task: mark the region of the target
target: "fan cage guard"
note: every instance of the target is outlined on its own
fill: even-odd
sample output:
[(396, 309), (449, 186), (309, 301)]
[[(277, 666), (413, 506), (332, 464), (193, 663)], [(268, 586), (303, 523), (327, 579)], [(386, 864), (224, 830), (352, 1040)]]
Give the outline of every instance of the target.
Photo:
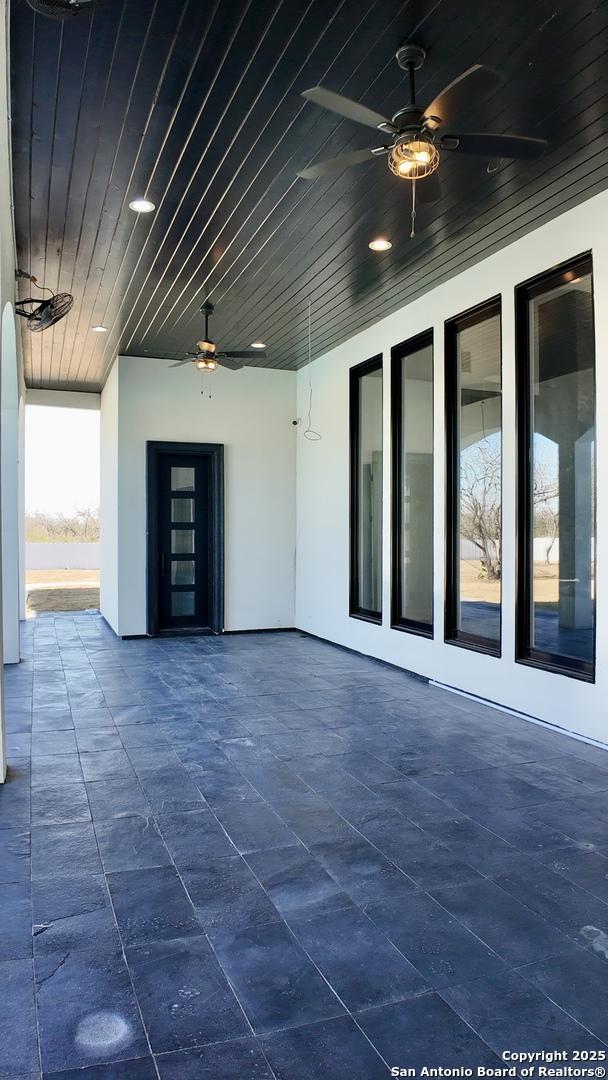
[(102, 1), (100, 0), (58, 0), (26, 0), (29, 7), (38, 14), (44, 15), (51, 18), (60, 20), (75, 16), (79, 14), (92, 11)]
[[(74, 298), (70, 293), (60, 293), (46, 300), (38, 301), (29, 298), (16, 303), (16, 312), (26, 317), (28, 329), (32, 332), (39, 332), (54, 324), (70, 312), (73, 306)], [(33, 303), (38, 304), (29, 314), (22, 310), (23, 305)]]
[(391, 150), (388, 160), (389, 167), (393, 173), (401, 179), (412, 180), (420, 180), (434, 173), (439, 166), (440, 158), (439, 153), (433, 142), (420, 138), (397, 143)]

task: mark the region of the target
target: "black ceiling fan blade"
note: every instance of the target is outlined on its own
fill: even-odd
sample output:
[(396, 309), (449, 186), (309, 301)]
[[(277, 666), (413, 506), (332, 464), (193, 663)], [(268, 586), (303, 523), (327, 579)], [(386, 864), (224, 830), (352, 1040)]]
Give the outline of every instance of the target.
[(193, 361), (189, 359), (186, 359), (179, 361), (170, 365), (170, 368), (177, 368), (182, 366), (186, 364), (191, 364)]
[(376, 128), (386, 131), (393, 132), (397, 130), (389, 119), (361, 104), (339, 94), (319, 86), (303, 91), (302, 96), (313, 103), (325, 109), (365, 126)]
[(504, 80), (502, 76), (492, 69), (477, 63), (465, 71), (442, 90), (424, 111), (424, 119), (428, 122), (430, 127), (434, 126), (431, 117), (435, 118), (443, 125), (450, 124), (460, 117), (463, 113), (473, 111), (480, 98), (484, 98), (501, 84)]
[(231, 356), (224, 354), (218, 354), (218, 363), (227, 369), (233, 371), (237, 371), (246, 366), (242, 360), (238, 360)]
[(447, 150), (455, 150), (465, 153), (484, 156), (490, 159), (531, 159), (540, 158), (547, 148), (547, 141), (543, 139), (505, 134), (481, 133), (464, 133), (454, 135), (450, 134), (442, 136), (439, 143), (440, 147)]
[(353, 166), (371, 161), (374, 157), (389, 151), (387, 147), (372, 149), (366, 149), (343, 154), (335, 158), (319, 162), (298, 172), (300, 178), (310, 180), (324, 177), (339, 173)]
[(416, 200), (422, 204), (431, 205), (438, 203), (442, 197), (441, 185), (439, 175), (437, 170), (429, 176), (416, 181)]
[(218, 358), (243, 359), (265, 358), (266, 354), (265, 350), (259, 349), (253, 350), (231, 350), (221, 351), (216, 354)]

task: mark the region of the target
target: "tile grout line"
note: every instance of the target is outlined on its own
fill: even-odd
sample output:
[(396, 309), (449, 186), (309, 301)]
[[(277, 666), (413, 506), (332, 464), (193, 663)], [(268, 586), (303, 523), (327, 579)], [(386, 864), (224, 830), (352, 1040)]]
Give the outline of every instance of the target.
[[(402, 870), (387, 856), (383, 853), (381, 849), (376, 847), (376, 845), (365, 836), (365, 834), (360, 832), (357, 826), (353, 825), (336, 810), (326, 798), (326, 793), (320, 792), (316, 792), (314, 788), (308, 789), (313, 793), (317, 795), (332, 808), (337, 817), (344, 821), (349, 828), (358, 835), (368, 844), (376, 850), (388, 861), (390, 865), (395, 866), (397, 870), (404, 875), (407, 880), (411, 880), (416, 887), (416, 890), (422, 892), (426, 895), (430, 896), (434, 903), (438, 903), (448, 915), (450, 919), (453, 919), (469, 933), (470, 933), (480, 941), (488, 948), (491, 948), (480, 938), (456, 916), (451, 913), (449, 909), (445, 908), (429, 893), (421, 887)], [(120, 928), (117, 921), (116, 914), (111, 896), (109, 892), (107, 881), (107, 874), (103, 866), (103, 862), (99, 848), (95, 826), (95, 822), (91, 813), (91, 823), (93, 827), (93, 831), (95, 836), (96, 844), (100, 859), (106, 889), (108, 892), (114, 918), (122, 948), (123, 959), (129, 973), (131, 985), (134, 996), (142, 1021), (142, 1026), (146, 1036), (153, 1061), (154, 1059), (152, 1052), (146, 1027), (143, 1021), (143, 1017), (139, 1008), (139, 1004), (133, 981), (128, 963), (127, 964), (125, 949)], [(329, 987), (331, 991), (336, 997), (339, 1002), (343, 1005), (347, 1015), (356, 1020), (352, 1013), (347, 1009), (342, 1000), (333, 988), (328, 980), (319, 969), (310, 955), (304, 947), (298, 940), (296, 936), (283, 916), (277, 909), (278, 917), (279, 922), (285, 925), (290, 935), (296, 942), (298, 946), (308, 958), (313, 967), (317, 970)], [(232, 759), (228, 759), (231, 765), (239, 775), (243, 775), (245, 780), (249, 783), (251, 783), (253, 790), (257, 791), (260, 796), (262, 804), (268, 808), (273, 814), (276, 814), (277, 818), (282, 821), (285, 826), (292, 832), (291, 826), (281, 818), (279, 813), (275, 810), (272, 804), (255, 786), (247, 777), (246, 774), (241, 774), (239, 769), (237, 768)], [(237, 856), (241, 858), (248, 867), (264, 893), (275, 907), (274, 903), (261, 881), (260, 881), (247, 860), (247, 853), (240, 852), (235, 845), (235, 852)], [(407, 961), (407, 956), (400, 951), (390, 940), (386, 934), (379, 928), (367, 914), (367, 912), (360, 908), (358, 904), (354, 904), (358, 911), (359, 910), (375, 929), (383, 935), (399, 955), (403, 956)], [(196, 909), (185, 886), (180, 872), (178, 869), (171, 852), (167, 849), (169, 858), (183, 889), (184, 889), (192, 907), (196, 915)], [(206, 800), (203, 795), (202, 797), (201, 810), (205, 808), (210, 811), (214, 819), (218, 824), (231, 843), (233, 842), (219, 820), (213, 808)], [(274, 752), (270, 751), (272, 755), (273, 761), (272, 763), (278, 763), (294, 773), (295, 776), (299, 775), (295, 771), (291, 769), (290, 763), (290, 759), (285, 760), (277, 756)], [(235, 997), (244, 1014), (244, 1010), (236, 993), (215, 952), (210, 941), (209, 944), (217, 961), (220, 965)], [(314, 858), (307, 844), (302, 841), (298, 835), (294, 832), (294, 838), (297, 843), (302, 845), (305, 851), (313, 858)], [(513, 850), (517, 851), (521, 850), (516, 846), (488, 829), (487, 831), (490, 836), (495, 836), (504, 841), (508, 846), (513, 847)], [(58, 649), (64, 675), (64, 680), (66, 683), (66, 690), (68, 685), (67, 681), (65, 678), (65, 668), (61, 645), (58, 643)], [(30, 786), (30, 836), (32, 827), (31, 808), (32, 780), (31, 770), (30, 772), (29, 784)], [(166, 842), (156, 820), (156, 816), (154, 811), (152, 811), (152, 817), (163, 841), (165, 848), (167, 848)], [(553, 926), (554, 924), (543, 916), (539, 916), (535, 910), (524, 903), (524, 907), (533, 912), (536, 916), (541, 918), (550, 925)], [(40, 1035), (37, 1008), (37, 1001), (36, 1004), (36, 1017), (38, 1038), (38, 1042), (39, 1056), (40, 1054)], [(560, 1006), (547, 995), (547, 998), (562, 1012), (569, 1016), (571, 1015), (567, 1010)], [(474, 817), (469, 819), (469, 815), (455, 807), (453, 811), (454, 814), (461, 814), (469, 820), (475, 821)], [(594, 894), (585, 889), (580, 890), (580, 891), (598, 901), (603, 902), (600, 897), (595, 897)], [(181, 767), (185, 769), (185, 764), (179, 756), (179, 753), (172, 744), (171, 744)], [(135, 769), (133, 771), (139, 787), (144, 795), (145, 797), (145, 793), (141, 787), (141, 783), (139, 773), (138, 774)], [(84, 649), (88, 657), (88, 648), (84, 638), (80, 637), (80, 640)], [(415, 780), (411, 781), (405, 774), (403, 778), (405, 780), (409, 780), (416, 786), (422, 787), (424, 791), (428, 790), (422, 785), (417, 785)], [(98, 684), (100, 686), (97, 673), (89, 659), (89, 666), (95, 673), (95, 677)], [(129, 679), (131, 678), (127, 670), (121, 666), (121, 670), (124, 674), (125, 678)], [(571, 1017), (575, 1022), (586, 1030), (589, 1030), (579, 1021), (575, 1017)], [(214, 746), (223, 740), (209, 740), (210, 746)], [(486, 880), (492, 881), (493, 884), (496, 884), (493, 878), (486, 876), (486, 874), (480, 874)], [(205, 931), (203, 926), (201, 926), (202, 935), (209, 941), (207, 933)], [(200, 701), (199, 703), (187, 706), (195, 710), (200, 706)], [(30, 888), (32, 888), (32, 879), (31, 862), (30, 865)], [(35, 665), (32, 675), (33, 686), (35, 684)], [(568, 935), (564, 935), (566, 941), (570, 944), (572, 940)], [(518, 971), (517, 967), (513, 965), (507, 965), (513, 971)], [(442, 992), (441, 988), (434, 991), (442, 998)], [(364, 784), (363, 785), (366, 789), (374, 794), (378, 794)], [(87, 803), (90, 813), (90, 804), (87, 790)], [(35, 955), (33, 949), (32, 952), (33, 963), (35, 967)], [(105, 693), (101, 688), (100, 690), (105, 702)], [(553, 800), (549, 800), (548, 802), (540, 805), (550, 805)], [(175, 810), (170, 810), (169, 813), (178, 813), (181, 811)], [(32, 693), (32, 721), (33, 719), (33, 691)], [(411, 820), (405, 815), (400, 815), (407, 821)], [(173, 693), (173, 688), (168, 684), (167, 685), (169, 690)], [(118, 733), (120, 738), (120, 730), (116, 728), (115, 723), (114, 728)], [(201, 727), (200, 721), (193, 718), (195, 723), (200, 724)], [(214, 656), (214, 653), (208, 652), (204, 654)], [(448, 810), (452, 811), (449, 803), (447, 803)], [(471, 1030), (476, 1031), (469, 1023), (467, 1026), (471, 1027)], [(505, 891), (507, 890), (502, 890), (508, 896), (512, 895)], [(307, 1024), (302, 1025), (294, 1025), (298, 1027), (307, 1026)], [(399, 810), (395, 808), (395, 813), (400, 814)], [(477, 1031), (476, 1033), (477, 1037), (482, 1038)], [(71, 619), (70, 621), (75, 623), (76, 619)], [(530, 965), (519, 965), (519, 967), (524, 967)], [(251, 1028), (253, 1035), (257, 1038), (252, 1028)], [(78, 748), (78, 755), (80, 759), (80, 751)], [(291, 1030), (282, 1028), (276, 1030)], [(368, 1042), (373, 1046), (373, 1044), (368, 1038)], [(307, 788), (309, 786), (303, 781), (302, 781)], [(487, 768), (492, 768), (492, 766), (488, 764)], [(379, 1006), (370, 1006), (370, 1008), (375, 1008)], [(416, 826), (417, 822), (411, 822)], [(234, 1040), (226, 1040), (228, 1043)], [(31, 892), (31, 899), (33, 899), (33, 895)], [(435, 989), (430, 986), (431, 991)], [(574, 839), (572, 843), (577, 843)], [(193, 808), (192, 813), (196, 812)], [(247, 1020), (246, 1013), (244, 1018)], [(126, 747), (127, 755), (128, 757), (128, 751)], [(525, 977), (522, 972), (522, 977), (525, 978)], [(368, 1010), (359, 1010), (363, 1012)], [(492, 948), (490, 951), (495, 952)], [(468, 1023), (465, 1019), (463, 1022)], [(202, 1044), (205, 1045), (213, 1045), (211, 1044)], [(135, 665), (136, 669), (139, 665)], [(68, 700), (69, 698), (69, 690), (68, 692)], [(263, 761), (259, 763), (263, 765)], [(590, 1030), (590, 1034), (594, 1034)], [(588, 788), (588, 791), (593, 789)], [(330, 877), (333, 877), (330, 872)], [(341, 883), (335, 882), (339, 885)], [(408, 963), (412, 963), (409, 960)]]
[[(104, 881), (104, 885), (120, 943), (122, 957), (131, 987), (134, 1002), (137, 1009), (153, 1066), (157, 1077), (161, 1080), (155, 1058), (153, 1054), (148, 1031), (136, 992), (131, 971), (127, 961), (125, 946), (116, 913), (99, 844), (93, 816), (91, 809), (88, 790), (85, 783), (85, 791), (91, 820), (91, 824)], [(103, 696), (105, 702), (105, 694), (101, 691)]]
[[(252, 1036), (255, 1038), (255, 1033), (242, 1005), (239, 998), (219, 961), (214, 949), (196, 913), (196, 908), (186, 887), (180, 872), (176, 864), (173, 856), (164, 839), (163, 833), (156, 819), (156, 814), (150, 805), (151, 814), (160, 837), (171, 861), (171, 864), (178, 878), (193, 911), (195, 917), (201, 928), (201, 935), (207, 942), (211, 950), (216, 962), (222, 971), (233, 996), (244, 1017), (245, 1021), (248, 1026)], [(106, 882), (106, 888), (109, 894), (115, 921), (122, 945), (123, 956), (126, 968), (128, 970), (133, 992), (140, 1014), (143, 1028), (145, 1032), (156, 1073), (160, 1080), (160, 1075), (156, 1061), (150, 1042), (148, 1033), (141, 1010), (130, 967), (127, 960), (123, 938), (118, 923), (110, 890), (107, 881), (106, 871), (103, 868), (103, 860), (99, 851), (100, 860)], [(149, 802), (139, 780), (139, 776), (134, 769), (137, 781), (147, 802)], [(203, 798), (202, 807), (208, 806), (201, 793), (201, 798)], [(179, 1052), (192, 1048), (186, 1047), (174, 1052)], [(231, 1042), (234, 1040), (226, 1040), (226, 1042)], [(98, 840), (95, 831), (96, 841)], [(275, 1074), (271, 1068), (271, 1073)], [(210, 1044), (201, 1044), (205, 1046)], [(94, 822), (93, 827), (95, 832)], [(162, 1051), (158, 1053), (164, 1053)], [(155, 719), (153, 722), (156, 723)]]

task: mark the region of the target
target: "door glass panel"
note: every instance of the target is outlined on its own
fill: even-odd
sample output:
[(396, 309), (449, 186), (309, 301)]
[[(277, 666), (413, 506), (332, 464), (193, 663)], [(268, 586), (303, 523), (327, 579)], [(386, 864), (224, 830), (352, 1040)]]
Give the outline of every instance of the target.
[(190, 616), (195, 614), (195, 592), (183, 592), (173, 592), (171, 598), (171, 610), (173, 616)]
[(171, 498), (172, 510), (172, 522), (177, 523), (194, 523), (194, 500), (191, 498)]
[(171, 550), (172, 554), (193, 554), (195, 550), (194, 541), (195, 534), (194, 530), (188, 529), (173, 529), (171, 532)]
[(193, 467), (171, 467), (171, 487), (172, 491), (194, 491), (195, 471)]
[(195, 578), (195, 565), (194, 560), (174, 560), (171, 564), (171, 581), (172, 585), (189, 585), (194, 584)]

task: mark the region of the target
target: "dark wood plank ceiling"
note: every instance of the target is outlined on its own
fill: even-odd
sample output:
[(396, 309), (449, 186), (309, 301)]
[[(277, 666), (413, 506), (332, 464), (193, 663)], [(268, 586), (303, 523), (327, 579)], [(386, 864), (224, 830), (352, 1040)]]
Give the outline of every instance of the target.
[[(95, 13), (60, 23), (36, 15), (20, 0), (12, 3), (11, 49), (14, 194), (19, 265), (56, 291), (72, 291), (76, 304), (68, 317), (40, 335), (23, 331), (26, 382), (30, 386), (98, 390), (116, 352), (181, 358), (201, 334), (200, 303), (208, 296), (218, 305), (212, 335), (223, 347), (242, 348), (259, 338), (268, 344), (267, 366), (296, 369), (307, 361), (307, 300), (312, 301), (312, 353), (317, 356), (473, 262), (608, 185), (607, 3), (596, 0), (490, 0), (479, 6), (464, 0), (301, 0), (104, 0)], [(418, 80), (419, 100), (430, 100), (442, 86), (476, 61), (500, 68), (508, 83), (477, 107), (461, 128), (546, 136), (551, 149), (540, 162), (511, 164), (488, 176), (484, 160), (445, 154), (440, 167), (443, 192), (441, 204), (418, 209), (416, 238), (409, 239), (409, 185), (393, 177), (380, 160), (313, 184), (294, 175), (310, 161), (374, 143), (373, 132), (324, 113), (301, 98), (301, 91), (320, 82), (391, 115), (407, 100), (406, 83), (393, 58), (398, 45), (412, 38), (429, 50)], [(127, 203), (141, 193), (155, 201), (155, 214), (136, 216)], [(387, 233), (395, 245), (388, 255), (369, 252), (368, 240)], [(107, 325), (109, 334), (93, 333), (94, 324)]]

